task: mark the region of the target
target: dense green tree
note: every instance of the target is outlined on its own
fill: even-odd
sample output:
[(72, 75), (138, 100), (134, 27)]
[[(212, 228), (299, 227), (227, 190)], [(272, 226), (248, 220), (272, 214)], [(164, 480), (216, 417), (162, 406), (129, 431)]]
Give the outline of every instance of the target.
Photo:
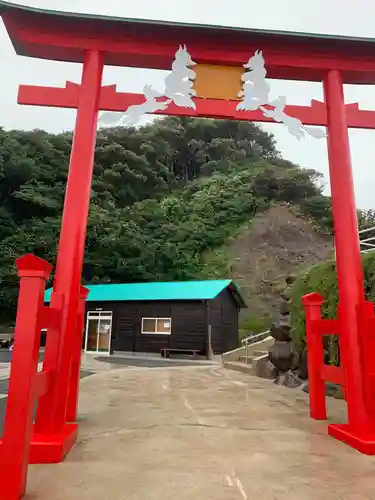
[[(321, 221), (327, 227), (330, 214), (329, 198), (323, 196), (317, 183), (318, 173), (306, 170), (280, 158), (273, 135), (262, 131), (258, 126), (244, 122), (207, 120), (187, 118), (165, 118), (141, 128), (115, 128), (98, 132), (92, 193), (83, 276), (86, 282), (111, 281), (120, 282), (185, 279), (214, 276), (227, 271), (207, 266), (206, 253), (220, 246), (244, 223), (274, 202), (289, 201), (300, 206), (306, 215)], [(56, 253), (72, 138), (70, 133), (52, 135), (40, 130), (29, 132), (0, 130), (0, 322), (10, 322), (14, 316), (18, 283), (14, 262), (18, 256), (32, 252), (54, 264)]]

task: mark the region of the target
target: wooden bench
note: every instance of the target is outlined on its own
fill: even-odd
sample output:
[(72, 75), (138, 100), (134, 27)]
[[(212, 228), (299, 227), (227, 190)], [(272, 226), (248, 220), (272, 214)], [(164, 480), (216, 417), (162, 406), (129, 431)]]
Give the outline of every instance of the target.
[(164, 349), (160, 349), (161, 356), (164, 357), (169, 358), (171, 353), (178, 354), (191, 354), (195, 357), (197, 357), (197, 355), (202, 353), (202, 350), (198, 349), (180, 349), (166, 348), (162, 348)]

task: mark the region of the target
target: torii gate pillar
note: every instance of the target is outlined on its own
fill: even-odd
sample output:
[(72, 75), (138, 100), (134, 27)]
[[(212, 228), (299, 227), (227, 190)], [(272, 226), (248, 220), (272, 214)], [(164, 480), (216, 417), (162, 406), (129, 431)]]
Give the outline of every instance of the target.
[(350, 427), (364, 430), (369, 429), (369, 419), (366, 409), (362, 365), (360, 321), (360, 316), (363, 312), (364, 296), (364, 286), (358, 232), (357, 212), (356, 208), (350, 152), (342, 79), (340, 72), (336, 70), (332, 70), (326, 73), (324, 81), (324, 90), (327, 109), (328, 133), (328, 148), (334, 227), (338, 285), (339, 291), (341, 335), (340, 351), (345, 370), (348, 406), (348, 419)]
[(104, 61), (101, 53), (97, 51), (87, 51), (84, 60), (82, 80), (80, 91), (79, 102), (67, 184), (58, 252), (54, 285), (54, 290), (51, 300), (52, 308), (56, 297), (63, 296), (64, 310), (60, 334), (56, 338), (47, 336), (48, 347), (44, 362), (45, 369), (52, 369), (57, 366), (56, 375), (57, 379), (56, 388), (41, 399), (38, 406), (36, 422), (36, 432), (40, 429), (48, 430), (53, 433), (61, 430), (65, 422), (70, 367), (72, 351), (71, 346), (74, 345), (81, 279), (93, 171), (98, 111)]

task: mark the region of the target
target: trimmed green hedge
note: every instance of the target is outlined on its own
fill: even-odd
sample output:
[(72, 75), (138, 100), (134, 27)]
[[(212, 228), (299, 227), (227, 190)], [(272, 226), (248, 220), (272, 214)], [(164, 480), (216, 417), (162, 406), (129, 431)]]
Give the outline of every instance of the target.
[[(298, 276), (292, 287), (292, 321), (293, 339), (296, 346), (301, 347), (305, 342), (305, 315), (301, 300), (304, 294), (313, 292), (317, 292), (321, 294), (325, 301), (323, 307), (324, 317), (329, 318), (335, 318), (337, 310), (338, 294), (336, 272), (336, 265), (334, 261), (329, 261), (310, 268), (310, 270)], [(364, 273), (365, 291), (367, 300), (375, 301), (375, 251), (364, 255), (362, 260)]]

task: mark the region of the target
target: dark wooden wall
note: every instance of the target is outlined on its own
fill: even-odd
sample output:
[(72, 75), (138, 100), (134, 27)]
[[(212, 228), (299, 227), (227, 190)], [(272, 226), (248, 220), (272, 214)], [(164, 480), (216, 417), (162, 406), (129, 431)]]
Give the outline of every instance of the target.
[[(211, 324), (211, 343), (213, 354), (219, 354), (234, 349), (238, 346), (238, 309), (229, 290), (225, 289), (214, 301), (166, 301), (144, 302), (118, 302), (88, 303), (87, 310), (92, 311), (99, 309), (113, 312), (112, 337), (111, 347), (112, 351), (147, 352), (158, 353), (163, 348), (200, 349), (207, 356), (208, 340), (208, 325)], [(172, 322), (172, 335), (141, 334), (142, 317), (171, 318)]]
[(238, 347), (238, 319), (239, 311), (230, 291), (226, 289), (214, 300), (209, 302), (211, 323), (211, 343), (213, 354), (221, 354)]
[[(205, 355), (207, 351), (207, 339), (208, 323), (206, 302), (202, 301), (160, 301), (156, 302), (118, 302), (88, 303), (88, 311), (94, 311), (98, 309), (113, 312), (112, 338), (111, 347), (113, 351), (153, 352), (158, 354), (162, 348), (200, 349)], [(143, 317), (172, 318), (172, 335), (141, 334), (141, 323)]]

